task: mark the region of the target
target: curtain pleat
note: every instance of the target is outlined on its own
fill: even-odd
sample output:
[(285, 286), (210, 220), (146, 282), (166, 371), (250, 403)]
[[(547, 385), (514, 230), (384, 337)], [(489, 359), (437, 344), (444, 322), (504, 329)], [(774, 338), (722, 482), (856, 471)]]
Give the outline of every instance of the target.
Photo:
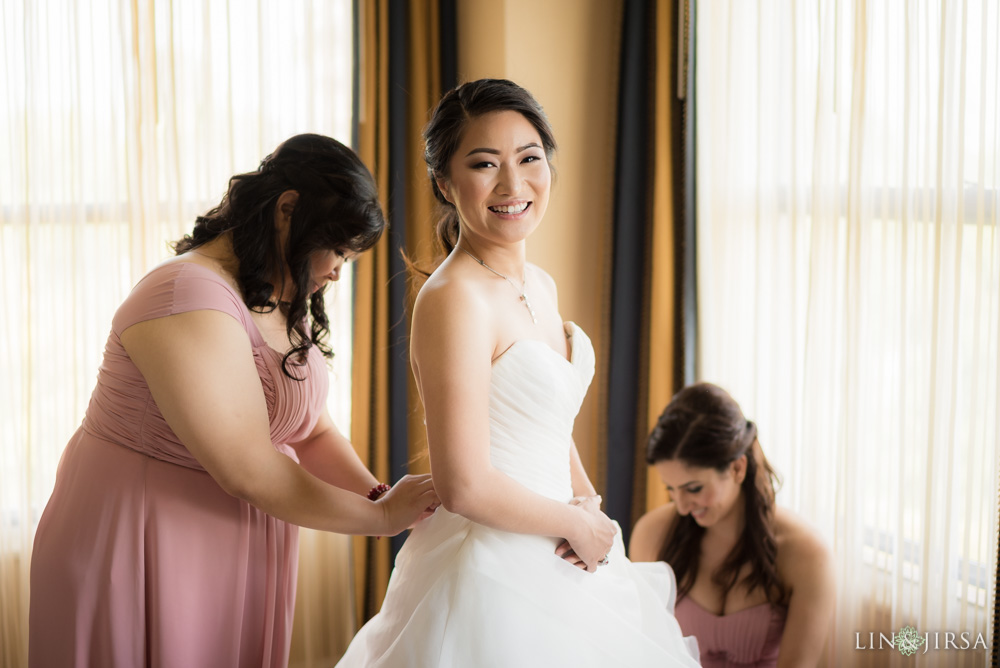
[(684, 171), (683, 102), (678, 94), (687, 84), (684, 42), (686, 0), (659, 0), (656, 8), (655, 23), (653, 88), (652, 187), (652, 224), (650, 248), (649, 281), (648, 355), (648, 362), (644, 370), (648, 377), (645, 431), (640, 433), (635, 480), (637, 487), (634, 497), (633, 520), (643, 513), (666, 502), (667, 495), (655, 471), (645, 463), (645, 437), (652, 429), (665, 406), (683, 383), (684, 317), (684, 253), (686, 248), (684, 232), (684, 179), (689, 175)]
[[(380, 479), (394, 482), (408, 472), (427, 471), (426, 460), (419, 457), (425, 448), (422, 411), (408, 362), (409, 317), (413, 294), (401, 252), (422, 266), (431, 264), (434, 206), (422, 158), (420, 133), (431, 109), (443, 92), (441, 53), (455, 54), (454, 2), (442, 0), (377, 0), (359, 3), (357, 15), (360, 35), (359, 77), (358, 152), (374, 172), (391, 228), (374, 250), (358, 259), (355, 289), (353, 441), (362, 458)], [(358, 626), (375, 614), (382, 603), (394, 556), (405, 539), (405, 534), (393, 539), (354, 538), (355, 606)]]
[[(352, 439), (361, 459), (379, 480), (390, 480), (389, 461), (388, 349), (389, 345), (388, 292), (390, 241), (386, 234), (373, 250), (360, 257), (355, 265), (354, 358), (352, 377)], [(388, 0), (366, 0), (359, 3), (356, 16), (360, 27), (359, 64), (359, 115), (356, 120), (358, 137), (356, 149), (375, 176), (384, 210), (389, 192), (389, 125), (385, 117), (388, 103), (389, 71)], [(355, 537), (353, 554), (356, 616), (355, 625), (359, 626), (377, 611), (388, 580), (389, 542), (368, 537)]]

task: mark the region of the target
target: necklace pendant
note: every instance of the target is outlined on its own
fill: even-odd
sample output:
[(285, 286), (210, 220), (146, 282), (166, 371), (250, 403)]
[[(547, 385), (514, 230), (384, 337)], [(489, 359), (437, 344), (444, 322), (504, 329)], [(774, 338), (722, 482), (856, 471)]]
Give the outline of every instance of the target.
[(526, 294), (522, 293), (520, 296), (520, 299), (524, 304), (529, 313), (532, 320), (533, 324), (537, 324), (536, 314), (528, 299)]
[(529, 301), (525, 292), (526, 286), (526, 273), (522, 277), (522, 286), (519, 290), (514, 282), (506, 275), (494, 269), (488, 265), (481, 259), (474, 255), (462, 246), (455, 246), (455, 248), (462, 251), (479, 264), (490, 272), (503, 279), (519, 294), (519, 300), (523, 302), (532, 320), (533, 324), (537, 324), (536, 314)]

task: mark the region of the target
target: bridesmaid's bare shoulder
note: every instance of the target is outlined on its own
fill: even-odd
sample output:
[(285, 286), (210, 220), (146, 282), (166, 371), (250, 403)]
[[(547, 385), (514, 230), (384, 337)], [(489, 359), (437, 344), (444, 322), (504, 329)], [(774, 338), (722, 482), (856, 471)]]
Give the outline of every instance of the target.
[(672, 501), (649, 511), (640, 518), (633, 529), (629, 546), (629, 557), (631, 561), (657, 561), (662, 547), (671, 528), (678, 517), (678, 513)]
[(832, 552), (818, 531), (804, 519), (789, 509), (778, 506), (775, 511), (775, 536), (777, 551), (776, 565), (781, 579), (793, 590), (804, 582), (820, 579), (830, 579), (832, 570)]

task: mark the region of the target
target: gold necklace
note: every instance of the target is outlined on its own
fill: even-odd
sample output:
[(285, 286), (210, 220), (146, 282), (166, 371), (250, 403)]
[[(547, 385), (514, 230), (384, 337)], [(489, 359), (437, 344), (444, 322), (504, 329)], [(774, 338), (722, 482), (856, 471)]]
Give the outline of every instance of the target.
[(526, 272), (522, 278), (522, 286), (519, 290), (514, 282), (506, 275), (494, 269), (488, 265), (481, 259), (474, 255), (462, 246), (455, 246), (464, 252), (483, 267), (498, 276), (504, 279), (515, 291), (518, 295), (519, 299), (525, 306), (532, 320), (533, 324), (537, 324), (537, 320), (535, 312), (529, 301), (526, 291)]

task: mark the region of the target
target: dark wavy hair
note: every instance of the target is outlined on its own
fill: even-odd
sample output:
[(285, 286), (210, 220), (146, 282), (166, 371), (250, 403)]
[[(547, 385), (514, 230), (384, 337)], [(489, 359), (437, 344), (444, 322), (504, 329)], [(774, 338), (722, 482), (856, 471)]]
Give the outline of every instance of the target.
[(446, 255), (454, 249), (459, 237), (459, 218), (455, 207), (447, 201), (437, 184), (437, 179), (449, 177), (449, 164), (463, 138), (464, 131), (471, 120), (492, 112), (515, 111), (523, 115), (539, 133), (547, 160), (550, 164), (556, 150), (556, 143), (551, 126), (542, 107), (528, 91), (515, 83), (505, 79), (481, 79), (465, 83), (445, 93), (433, 111), (431, 118), (422, 133), (425, 145), (424, 156), (434, 195), (442, 212), (436, 226), (436, 237), (439, 248)]
[[(219, 205), (197, 219), (192, 232), (173, 244), (174, 253), (180, 255), (228, 233), (239, 265), (236, 278), (245, 304), (252, 310), (265, 313), (279, 307), (286, 312), (288, 338), (294, 347), (283, 357), (282, 369), (289, 378), (300, 379), (291, 372), (290, 363), (304, 364), (308, 350), (314, 344), (327, 358), (332, 357), (332, 352), (325, 342), (329, 329), (322, 289), (310, 294), (310, 254), (320, 250), (361, 253), (375, 245), (386, 226), (374, 179), (368, 169), (353, 151), (335, 139), (315, 134), (300, 134), (287, 139), (262, 161), (256, 171), (232, 176), (227, 190)], [(275, 220), (276, 203), (281, 194), (289, 190), (297, 191), (298, 198), (293, 210), (284, 253), (281, 252)], [(294, 285), (294, 296), (289, 303), (279, 303), (275, 296), (274, 278), (284, 276), (287, 269)], [(309, 332), (305, 329), (307, 313), (309, 317)]]
[[(745, 525), (740, 539), (711, 579), (726, 592), (737, 585), (741, 568), (748, 563), (751, 569), (742, 582), (749, 592), (760, 586), (771, 603), (781, 604), (787, 591), (778, 576), (776, 565), (777, 550), (774, 529), (775, 492), (780, 480), (764, 456), (759, 444), (756, 425), (745, 418), (737, 402), (722, 388), (706, 382), (686, 386), (676, 394), (664, 410), (650, 436), (647, 447), (647, 463), (652, 464), (662, 461), (679, 461), (690, 467), (711, 468), (723, 473), (741, 456), (746, 455), (747, 467), (742, 487), (745, 510)], [(678, 517), (670, 529), (658, 557), (670, 564), (678, 578), (678, 598), (689, 592), (697, 577), (702, 538), (706, 531), (689, 515)]]

